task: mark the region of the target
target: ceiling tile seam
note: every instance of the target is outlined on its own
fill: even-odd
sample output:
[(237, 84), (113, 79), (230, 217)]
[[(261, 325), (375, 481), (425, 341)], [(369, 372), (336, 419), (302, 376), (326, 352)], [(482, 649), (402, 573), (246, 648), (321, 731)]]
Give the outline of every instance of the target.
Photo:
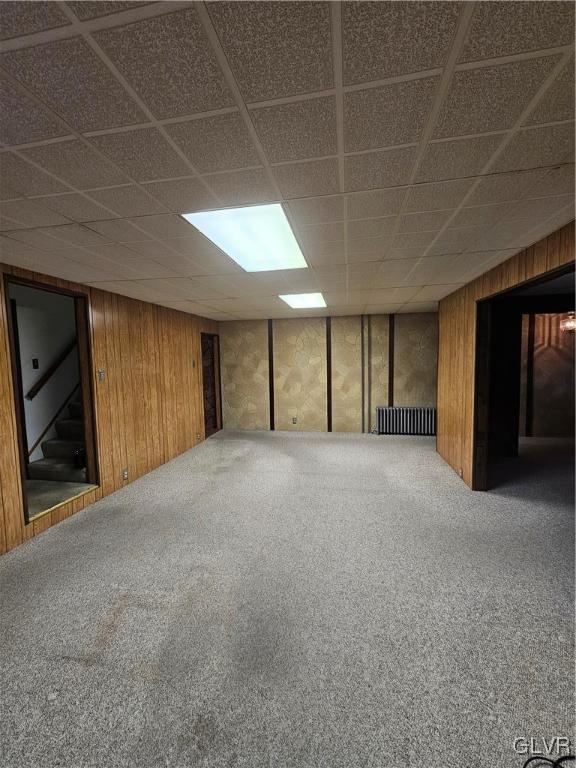
[[(199, 2), (195, 5), (197, 13), (222, 72), (248, 132), (265, 171), (269, 182), (279, 201), (286, 201), (282, 193), (274, 175), (267, 156), (244, 100), (242, 94), (215, 27), (211, 19), (208, 8), (204, 2)], [(283, 206), (284, 213), (290, 224), (301, 249), (303, 250), (298, 226), (294, 221), (290, 211), (287, 206)]]
[(279, 199), (283, 199), (279, 187), (271, 170), (269, 162), (249, 113), (217, 32), (213, 24), (208, 10), (204, 2), (197, 2), (195, 6), (198, 16), (224, 76), (225, 81), (230, 89), (243, 121), (270, 182)]
[(136, 130), (148, 129), (157, 127), (157, 125), (168, 126), (215, 117), (232, 114), (237, 114), (239, 110), (236, 106), (231, 106), (203, 112), (198, 112), (171, 118), (159, 118), (154, 122), (150, 121), (113, 128), (107, 128), (84, 132), (82, 135), (88, 138), (98, 136), (112, 135), (126, 133)]
[[(425, 250), (421, 258), (425, 258), (428, 252), (449, 227), (451, 222), (466, 205), (466, 203), (478, 187), (483, 177), (495, 163), (504, 150), (522, 128), (525, 121), (532, 111), (536, 108), (556, 79), (571, 57), (571, 52), (566, 52), (542, 83), (532, 98), (524, 108), (512, 127), (505, 135), (503, 139), (483, 168), (480, 174), (464, 196), (452, 215), (447, 221), (436, 237)], [(420, 262), (419, 261), (406, 277), (407, 281)]]
[[(76, 30), (78, 25), (88, 33), (96, 32), (152, 18), (185, 9), (194, 5), (194, 1), (184, 1), (180, 2), (153, 2), (146, 6), (142, 6), (88, 20), (82, 21), (69, 9), (75, 22), (65, 26), (37, 32), (8, 39), (2, 42), (2, 49), (7, 52), (24, 48), (30, 48), (74, 37), (78, 34)], [(66, 17), (70, 20), (70, 14), (66, 13)]]
[(561, 55), (574, 50), (574, 44), (568, 44), (549, 48), (539, 49), (503, 56), (468, 62), (461, 62), (456, 65), (456, 71), (463, 71), (502, 66), (507, 64), (554, 56), (555, 55)]
[[(0, 146), (0, 154), (13, 150), (35, 148), (66, 142), (79, 136), (89, 139), (93, 137), (119, 134), (148, 129), (156, 127), (154, 123), (150, 122), (130, 125), (112, 129), (101, 129), (97, 131), (72, 133), (66, 135), (16, 144), (4, 145)], [(506, 133), (512, 128), (434, 138), (430, 139), (429, 144), (438, 144), (482, 138)], [(363, 150), (344, 151), (345, 156), (353, 156), (367, 154), (374, 152), (417, 146), (418, 142), (409, 142), (411, 143), (378, 146)], [(567, 124), (574, 122), (574, 117), (561, 120), (556, 120), (522, 126), (522, 130), (530, 130)], [(270, 163), (271, 167), (301, 163), (332, 157), (336, 155), (324, 155), (285, 161), (278, 161)], [(233, 169), (201, 173), (202, 177), (226, 173)], [(191, 122), (194, 118), (188, 117), (178, 122)], [(238, 107), (233, 107), (229, 113), (239, 113)], [(184, 176), (171, 178), (195, 178), (192, 174)], [(44, 102), (38, 101), (44, 109), (50, 109)], [(158, 121), (159, 124), (172, 124), (167, 121)], [(262, 166), (244, 166), (243, 168), (254, 168)], [(23, 85), (18, 81), (13, 81), (20, 86)]]
[[(143, 189), (142, 185), (133, 178), (122, 168), (113, 161), (104, 153), (70, 125), (47, 104), (25, 85), (0, 68), (0, 70), (7, 79), (19, 88), (35, 103), (39, 105), (55, 118), (66, 126), (71, 132), (69, 136), (61, 139), (59, 143), (68, 140), (78, 140), (101, 158), (112, 164), (121, 174), (133, 184), (137, 186), (149, 197), (159, 204), (164, 205), (147, 191)], [(102, 207), (111, 212), (115, 217), (121, 216), (117, 211), (101, 203), (88, 195), (86, 191), (75, 187), (69, 182), (28, 157), (23, 151), (21, 147), (17, 148), (12, 147), (10, 151), (26, 163), (33, 166), (57, 181), (71, 191)], [(67, 216), (60, 214), (71, 222), (83, 227), (83, 224), (79, 223)], [(25, 195), (23, 199), (29, 199)]]
[[(57, 0), (57, 4), (63, 10), (79, 32), (84, 40), (94, 52), (130, 98), (134, 101), (181, 159), (218, 203), (222, 202), (218, 195), (210, 187), (189, 159), (160, 124), (153, 113), (124, 76), (120, 72), (98, 43), (88, 32), (83, 30), (82, 26), (63, 0)], [(114, 163), (114, 165), (126, 175), (129, 176), (126, 171), (104, 153), (101, 153)], [(144, 190), (146, 194), (154, 199), (156, 203), (162, 204), (160, 200), (156, 199), (148, 190)], [(79, 134), (84, 141), (89, 141), (83, 134)], [(142, 189), (141, 183), (134, 179), (135, 183)], [(89, 142), (93, 150), (98, 148)]]
[(342, 38), (341, 23), (341, 2), (330, 2), (330, 23), (335, 97), (336, 139), (338, 166), (339, 192), (343, 193), (345, 188), (344, 177), (344, 114), (342, 89), (343, 73)]
[[(412, 165), (412, 170), (408, 182), (408, 186), (413, 185), (420, 165), (424, 157), (428, 143), (433, 134), (442, 106), (448, 94), (452, 81), (458, 57), (470, 30), (473, 16), (477, 6), (477, 2), (467, 2), (461, 7), (460, 14), (451, 47), (442, 72), (439, 82), (436, 87), (434, 101), (428, 113), (425, 125), (421, 135)], [(399, 213), (398, 223), (404, 214), (407, 204), (408, 194), (405, 194)], [(415, 267), (405, 276), (408, 278)], [(396, 227), (394, 235), (398, 233)]]

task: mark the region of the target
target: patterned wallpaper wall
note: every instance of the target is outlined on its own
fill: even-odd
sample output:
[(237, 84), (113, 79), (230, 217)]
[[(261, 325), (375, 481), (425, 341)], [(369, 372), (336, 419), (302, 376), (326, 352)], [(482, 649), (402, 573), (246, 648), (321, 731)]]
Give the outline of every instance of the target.
[(274, 397), (275, 429), (282, 430), (327, 431), (327, 419), (326, 323), (324, 318), (297, 318), (277, 320), (273, 322), (274, 351)]
[(270, 425), (269, 395), (268, 334), (267, 322), (259, 320), (221, 323), (219, 327), (223, 425), (230, 429), (267, 430)]
[(438, 330), (437, 315), (425, 313), (419, 314), (399, 314), (395, 316), (394, 367), (394, 405), (401, 406), (436, 406), (437, 357), (438, 347)]
[(351, 317), (332, 317), (331, 324), (332, 387), (332, 430), (342, 432), (362, 432), (362, 370), (361, 366), (362, 348), (361, 318), (357, 316)]
[[(390, 315), (332, 317), (330, 322), (332, 430), (351, 432), (369, 431), (375, 427), (375, 406), (389, 404)], [(326, 431), (328, 424), (327, 329), (325, 317), (274, 320), (272, 324), (273, 350), (274, 425), (279, 430)], [(268, 347), (268, 322), (263, 320), (224, 322), (220, 324), (224, 427), (234, 429), (268, 429), (270, 425)], [(436, 405), (437, 317), (435, 313), (394, 315), (394, 405)]]

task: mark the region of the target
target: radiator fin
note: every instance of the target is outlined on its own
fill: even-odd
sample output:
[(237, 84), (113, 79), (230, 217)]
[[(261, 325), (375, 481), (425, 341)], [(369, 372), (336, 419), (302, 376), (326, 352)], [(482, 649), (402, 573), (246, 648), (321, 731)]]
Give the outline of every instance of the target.
[(415, 435), (426, 435), (431, 436), (436, 435), (436, 409), (432, 407), (386, 407), (380, 406), (376, 408), (378, 434)]

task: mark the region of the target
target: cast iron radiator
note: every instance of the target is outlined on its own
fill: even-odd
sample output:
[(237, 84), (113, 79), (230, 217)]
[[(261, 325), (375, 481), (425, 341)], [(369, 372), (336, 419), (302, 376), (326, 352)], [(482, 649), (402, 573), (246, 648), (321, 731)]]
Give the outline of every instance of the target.
[(380, 406), (376, 408), (377, 418), (378, 434), (417, 435), (436, 435), (436, 409), (432, 407), (386, 407)]

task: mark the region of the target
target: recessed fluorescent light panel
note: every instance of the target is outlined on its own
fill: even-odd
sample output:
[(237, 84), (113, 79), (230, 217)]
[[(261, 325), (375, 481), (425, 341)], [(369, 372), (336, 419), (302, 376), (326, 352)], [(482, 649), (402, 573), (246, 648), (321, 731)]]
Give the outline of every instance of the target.
[(273, 204), (181, 214), (184, 218), (245, 270), (249, 272), (254, 272), (306, 268), (307, 264), (304, 258), (281, 205), (277, 203)]
[(327, 306), (323, 296), (321, 293), (306, 293), (300, 294), (279, 295), (279, 298), (286, 302), (290, 307), (299, 309), (318, 308), (323, 308)]

